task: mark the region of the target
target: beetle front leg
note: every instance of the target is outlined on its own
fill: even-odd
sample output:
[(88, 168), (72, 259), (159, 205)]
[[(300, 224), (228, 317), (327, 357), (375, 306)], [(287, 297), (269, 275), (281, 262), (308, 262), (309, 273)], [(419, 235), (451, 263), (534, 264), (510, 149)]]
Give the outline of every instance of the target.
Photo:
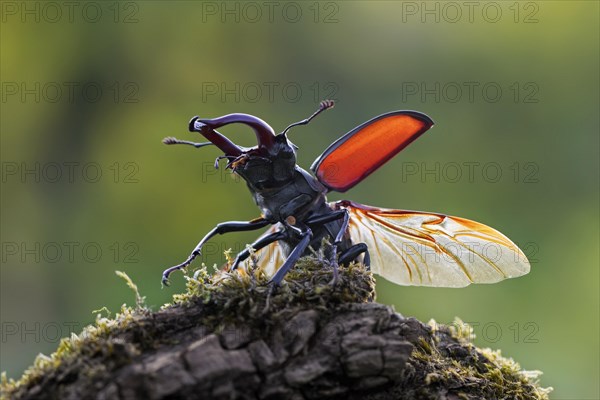
[(247, 231), (259, 229), (270, 224), (268, 221), (261, 217), (251, 221), (246, 222), (232, 221), (219, 224), (204, 237), (193, 250), (188, 258), (182, 263), (169, 268), (164, 271), (162, 275), (162, 284), (166, 286), (169, 284), (168, 279), (169, 275), (174, 271), (184, 268), (192, 262), (195, 258), (201, 254), (202, 247), (209, 239), (218, 234), (241, 231)]

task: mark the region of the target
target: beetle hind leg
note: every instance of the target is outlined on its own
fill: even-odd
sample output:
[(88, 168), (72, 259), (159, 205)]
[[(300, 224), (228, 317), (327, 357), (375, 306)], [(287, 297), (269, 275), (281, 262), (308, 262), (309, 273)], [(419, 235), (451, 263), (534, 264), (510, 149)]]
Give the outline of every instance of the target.
[(351, 262), (355, 260), (360, 254), (364, 254), (363, 259), (363, 264), (366, 266), (367, 270), (370, 270), (370, 257), (368, 248), (365, 243), (360, 243), (352, 246), (343, 252), (339, 257), (339, 264), (343, 265)]

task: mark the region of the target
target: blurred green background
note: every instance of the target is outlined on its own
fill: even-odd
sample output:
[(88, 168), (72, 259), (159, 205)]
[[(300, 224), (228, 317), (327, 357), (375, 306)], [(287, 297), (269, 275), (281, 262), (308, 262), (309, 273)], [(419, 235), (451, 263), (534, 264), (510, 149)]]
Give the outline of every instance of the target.
[[(597, 399), (599, 395), (599, 185), (599, 50), (598, 1), (496, 2), (271, 2), (140, 2), (2, 3), (1, 52), (2, 265), (0, 271), (2, 335), (0, 369), (17, 378), (39, 352), (52, 353), (59, 339), (93, 321), (92, 310), (105, 306), (114, 311), (135, 298), (113, 271), (125, 270), (156, 309), (184, 287), (180, 273), (173, 276), (171, 288), (160, 290), (161, 270), (183, 260), (199, 239), (219, 221), (251, 219), (259, 215), (244, 184), (211, 167), (218, 150), (162, 146), (163, 136), (200, 140), (187, 132), (187, 120), (194, 115), (215, 117), (233, 112), (247, 112), (267, 120), (277, 131), (311, 113), (321, 98), (336, 98), (336, 108), (289, 135), (300, 148), (299, 163), (306, 168), (336, 138), (375, 115), (398, 109), (415, 109), (429, 114), (437, 125), (362, 184), (343, 195), (331, 194), (330, 199), (346, 198), (376, 206), (434, 211), (470, 218), (493, 226), (521, 245), (533, 263), (529, 276), (496, 284), (454, 290), (397, 286), (378, 281), (378, 301), (393, 305), (402, 314), (449, 323), (457, 316), (474, 325), (477, 345), (501, 349), (528, 369), (543, 370), (542, 385), (554, 387), (553, 399)], [(205, 264), (222, 263), (225, 248), (239, 249), (258, 236), (258, 232), (217, 237), (206, 249)], [(256, 143), (251, 131), (234, 126), (221, 130), (239, 144), (249, 146)]]

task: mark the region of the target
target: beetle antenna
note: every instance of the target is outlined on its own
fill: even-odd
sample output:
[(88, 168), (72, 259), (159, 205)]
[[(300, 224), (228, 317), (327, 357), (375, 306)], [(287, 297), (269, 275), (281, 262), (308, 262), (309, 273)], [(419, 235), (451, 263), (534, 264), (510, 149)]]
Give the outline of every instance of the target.
[(205, 147), (206, 146), (213, 145), (213, 143), (209, 142), (196, 143), (194, 142), (184, 140), (180, 140), (173, 137), (167, 137), (162, 140), (162, 142), (167, 145), (180, 144), (182, 144), (191, 145), (197, 148)]
[(291, 124), (280, 134), (285, 135), (287, 131), (296, 126), (308, 124), (310, 121), (322, 112), (328, 109), (333, 108), (335, 104), (333, 100), (324, 100), (320, 102), (319, 107), (311, 116), (301, 121)]

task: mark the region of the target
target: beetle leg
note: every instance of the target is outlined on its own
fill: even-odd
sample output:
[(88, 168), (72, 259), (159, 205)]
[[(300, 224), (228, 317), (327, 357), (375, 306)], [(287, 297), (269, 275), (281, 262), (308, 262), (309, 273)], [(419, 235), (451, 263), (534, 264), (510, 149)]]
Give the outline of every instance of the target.
[(367, 268), (368, 271), (370, 268), (370, 257), (367, 245), (364, 243), (360, 243), (352, 246), (346, 250), (341, 254), (340, 253), (339, 262), (341, 265), (346, 264), (356, 259), (361, 253), (364, 254), (363, 263)]
[(308, 225), (319, 225), (331, 222), (341, 218), (343, 218), (344, 214), (348, 214), (347, 210), (343, 209), (339, 209), (334, 211), (330, 213), (313, 216), (310, 217), (304, 222)]
[(342, 241), (343, 237), (345, 233), (348, 228), (350, 218), (347, 210), (343, 210), (344, 214), (343, 215), (343, 220), (342, 225), (336, 236), (335, 242), (332, 247), (332, 261), (331, 261), (333, 268), (333, 285), (337, 284), (338, 278), (338, 264), (337, 247)]
[(348, 227), (350, 217), (348, 211), (345, 209), (341, 209), (328, 214), (316, 216), (308, 219), (306, 223), (309, 225), (314, 225), (327, 223), (342, 218), (342, 225), (336, 236), (335, 240), (332, 246), (332, 257), (331, 264), (333, 268), (333, 277), (332, 284), (336, 284), (338, 280), (338, 266), (337, 247), (341, 244), (344, 235)]
[[(286, 236), (285, 232), (279, 231), (266, 236), (254, 242), (251, 246), (255, 251), (261, 249), (270, 244), (274, 242), (285, 238)], [(235, 270), (238, 266), (239, 263), (245, 261), (250, 255), (250, 249), (246, 249), (239, 253), (236, 257), (229, 269), (231, 271)]]
[(247, 231), (259, 229), (269, 224), (270, 223), (262, 217), (248, 222), (231, 221), (219, 224), (204, 237), (198, 244), (187, 259), (182, 263), (165, 270), (162, 275), (162, 284), (168, 287), (168, 277), (173, 271), (181, 269), (190, 264), (195, 258), (201, 254), (202, 247), (209, 239), (218, 234), (241, 231)]
[(269, 282), (275, 284), (273, 285), (278, 285), (282, 280), (285, 275), (293, 265), (294, 265), (304, 252), (308, 246), (313, 235), (311, 229), (307, 226), (302, 228), (286, 224), (286, 227), (293, 230), (297, 232), (301, 238), (300, 242), (293, 250), (283, 264), (276, 272)]

